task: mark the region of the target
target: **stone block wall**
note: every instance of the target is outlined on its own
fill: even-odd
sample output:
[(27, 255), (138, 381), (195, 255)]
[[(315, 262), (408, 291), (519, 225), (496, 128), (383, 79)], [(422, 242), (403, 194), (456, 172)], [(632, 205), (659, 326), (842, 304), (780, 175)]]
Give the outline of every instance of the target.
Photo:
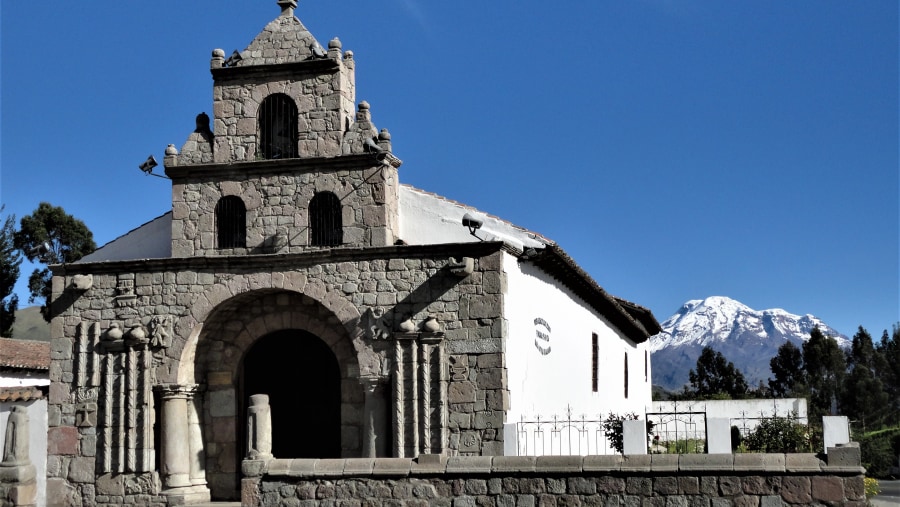
[[(503, 413), (508, 403), (503, 348), (506, 329), (503, 313), (501, 244), (475, 244), (330, 250), (325, 253), (177, 259), (55, 266), (51, 354), (53, 359), (50, 373), (48, 486), (52, 497), (66, 504), (100, 502), (99, 498), (158, 497), (166, 488), (166, 479), (154, 463), (165, 459), (150, 426), (162, 427), (158, 387), (172, 385), (197, 386), (194, 397), (204, 435), (206, 480), (215, 493), (237, 488), (241, 422), (239, 360), (256, 339), (278, 329), (297, 328), (312, 332), (332, 348), (341, 365), (342, 437), (344, 456), (360, 456), (362, 440), (363, 376), (391, 377), (392, 337), (401, 321), (410, 320), (417, 327), (430, 317), (439, 323), (440, 348), (448, 358), (444, 380), (446, 391), (446, 449), (448, 454), (481, 455), (501, 454)], [(474, 270), (465, 276), (451, 273), (452, 258), (475, 257)], [(92, 274), (90, 289), (73, 288), (73, 276)]]
[(292, 98), (298, 109), (299, 157), (332, 157), (340, 154), (343, 135), (354, 115), (355, 87), (352, 52), (341, 58), (339, 50), (331, 59), (297, 63), (286, 69), (267, 68), (255, 73), (253, 67), (225, 68), (212, 72), (216, 79), (213, 91), (213, 131), (217, 134), (214, 140), (213, 157), (218, 164), (260, 160), (258, 133), (258, 108), (265, 98), (274, 93), (282, 93)]
[(247, 507), (341, 505), (394, 506), (511, 507), (520, 506), (729, 507), (832, 506), (861, 507), (866, 505), (863, 482), (864, 470), (860, 467), (856, 448), (855, 464), (823, 462), (813, 455), (660, 455), (626, 456), (458, 457), (421, 456), (419, 460), (395, 459), (361, 460), (273, 460), (260, 469), (255, 462), (245, 462), (245, 472), (265, 472), (243, 479), (241, 504)]
[[(267, 171), (255, 170), (249, 175), (250, 168), (212, 166), (207, 168), (208, 176), (202, 180), (178, 177), (188, 171), (168, 170), (173, 179), (172, 257), (242, 255), (268, 253), (292, 253), (320, 247), (310, 247), (309, 228), (309, 204), (315, 193), (326, 191), (335, 194), (341, 202), (343, 234), (343, 246), (390, 246), (398, 237), (399, 182), (396, 169), (389, 166), (372, 166), (364, 170), (335, 169), (331, 171), (312, 172), (299, 162), (288, 170), (280, 164), (277, 172), (273, 167)], [(246, 209), (246, 248), (217, 249), (215, 208), (223, 196), (240, 196)], [(352, 157), (356, 162), (372, 164), (372, 160)]]

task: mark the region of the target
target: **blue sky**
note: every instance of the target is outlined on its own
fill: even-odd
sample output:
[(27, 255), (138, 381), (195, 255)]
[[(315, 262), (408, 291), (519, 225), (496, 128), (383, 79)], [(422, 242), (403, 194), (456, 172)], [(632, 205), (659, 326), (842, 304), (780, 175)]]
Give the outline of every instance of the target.
[[(876, 336), (900, 320), (900, 170), (898, 166), (898, 4), (896, 0), (727, 2), (690, 0), (437, 2), (420, 0), (302, 0), (296, 14), (323, 45), (337, 35), (357, 61), (357, 99), (370, 102), (375, 125), (392, 131), (394, 151), (402, 160), (401, 181), (466, 203), (557, 240), (608, 292), (648, 306), (661, 322), (688, 300), (724, 294), (757, 309), (781, 308), (796, 314), (812, 313), (848, 336), (861, 324)], [(20, 218), (45, 199), (87, 222), (100, 245), (170, 209), (169, 182), (143, 175), (136, 166), (151, 153), (160, 161), (167, 143), (181, 147), (201, 110), (211, 113), (210, 51), (243, 49), (279, 10), (274, 0), (137, 2), (98, 0), (87, 2), (1, 2), (0, 7), (0, 201)]]

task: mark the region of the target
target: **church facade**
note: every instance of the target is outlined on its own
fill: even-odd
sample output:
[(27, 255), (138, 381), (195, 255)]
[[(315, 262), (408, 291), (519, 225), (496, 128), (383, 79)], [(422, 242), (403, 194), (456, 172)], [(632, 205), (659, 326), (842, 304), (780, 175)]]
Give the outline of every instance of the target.
[(248, 440), (252, 394), (267, 394), (272, 418), (272, 454), (280, 458), (413, 457), (421, 455), (499, 455), (505, 452), (503, 426), (531, 414), (547, 414), (567, 408), (593, 413), (643, 411), (650, 403), (650, 367), (645, 341), (660, 328), (649, 310), (608, 294), (553, 241), (461, 204), (400, 183), (401, 160), (393, 153), (390, 132), (375, 128), (369, 103), (356, 101), (353, 53), (334, 38), (323, 48), (294, 15), (294, 0), (279, 0), (282, 11), (243, 51), (227, 57), (220, 49), (212, 54), (213, 114), (198, 114), (195, 129), (181, 147), (168, 146), (163, 166), (172, 183), (171, 210), (75, 263), (53, 267), (47, 486), (48, 505), (118, 505), (135, 502), (180, 504), (240, 498), (241, 462), (254, 446)]

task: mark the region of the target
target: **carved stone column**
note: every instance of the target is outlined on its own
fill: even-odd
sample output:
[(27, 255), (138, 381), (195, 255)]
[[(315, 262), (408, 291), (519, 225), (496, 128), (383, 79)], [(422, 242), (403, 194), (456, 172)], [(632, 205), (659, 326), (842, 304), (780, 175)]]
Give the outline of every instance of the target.
[(162, 477), (164, 489), (161, 494), (168, 496), (170, 505), (180, 505), (209, 502), (210, 494), (206, 484), (200, 456), (202, 452), (202, 439), (200, 435), (200, 427), (194, 400), (194, 396), (199, 390), (197, 385), (180, 385), (171, 384), (157, 386), (161, 401), (161, 428), (162, 450), (160, 474)]
[(371, 376), (360, 378), (363, 385), (365, 397), (364, 404), (363, 457), (389, 457), (389, 452), (388, 442), (387, 407), (384, 387), (388, 378)]
[(202, 437), (199, 414), (200, 410), (198, 406), (201, 401), (200, 397), (196, 396), (188, 402), (188, 418), (189, 432), (190, 454), (189, 466), (190, 470), (190, 481), (193, 486), (201, 486), (205, 487), (207, 483), (205, 475), (205, 455)]
[(161, 397), (161, 424), (162, 456), (161, 473), (165, 489), (191, 487), (190, 472), (190, 444), (188, 414), (188, 406), (193, 397), (196, 386), (168, 385), (162, 385), (158, 387)]

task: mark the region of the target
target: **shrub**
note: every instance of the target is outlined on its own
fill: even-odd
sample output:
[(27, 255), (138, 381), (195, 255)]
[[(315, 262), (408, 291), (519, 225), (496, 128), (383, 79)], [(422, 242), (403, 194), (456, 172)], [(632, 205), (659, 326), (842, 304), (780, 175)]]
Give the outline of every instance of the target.
[(878, 481), (874, 478), (869, 477), (865, 477), (864, 480), (865, 494), (868, 499), (880, 493), (880, 487)]
[(763, 419), (759, 425), (742, 441), (748, 450), (767, 453), (785, 453), (810, 452), (810, 442), (807, 427), (799, 422), (795, 413), (787, 417), (774, 417)]
[(877, 478), (886, 478), (890, 476), (892, 468), (897, 466), (897, 457), (900, 452), (900, 428), (872, 432), (859, 438), (862, 465), (867, 469), (867, 474)]

